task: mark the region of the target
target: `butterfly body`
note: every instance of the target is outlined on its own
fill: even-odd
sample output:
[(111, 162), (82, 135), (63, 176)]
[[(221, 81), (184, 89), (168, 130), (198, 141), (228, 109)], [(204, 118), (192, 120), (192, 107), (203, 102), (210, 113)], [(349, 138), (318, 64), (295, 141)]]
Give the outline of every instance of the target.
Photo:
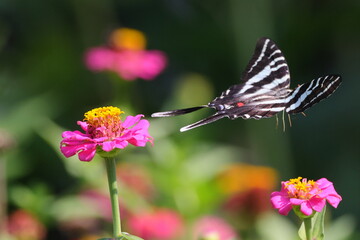
[(189, 113), (204, 108), (212, 108), (216, 110), (216, 113), (195, 123), (191, 124), (180, 129), (180, 131), (186, 131), (218, 120), (225, 117), (232, 119), (240, 118), (247, 119), (258, 119), (271, 117), (284, 110), (289, 114), (301, 113), (316, 103), (329, 96), (337, 89), (341, 82), (341, 77), (338, 75), (329, 75), (315, 79), (307, 83), (298, 86), (295, 90), (290, 89), (290, 73), (285, 58), (280, 50), (273, 41), (267, 38), (262, 38), (258, 40), (253, 56), (242, 75), (242, 83), (231, 86), (218, 97), (213, 100), (206, 105), (202, 105), (197, 107), (154, 113), (151, 117), (162, 117), (175, 116)]

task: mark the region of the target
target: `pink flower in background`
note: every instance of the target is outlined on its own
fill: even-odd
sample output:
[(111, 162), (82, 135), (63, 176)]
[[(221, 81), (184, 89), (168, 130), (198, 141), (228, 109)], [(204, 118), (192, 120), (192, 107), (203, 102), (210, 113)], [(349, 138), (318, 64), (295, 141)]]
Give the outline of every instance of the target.
[(114, 67), (113, 71), (117, 72), (121, 77), (127, 80), (133, 80), (137, 78), (141, 78), (146, 80), (150, 80), (157, 76), (166, 66), (166, 57), (162, 52), (154, 50), (150, 51), (142, 51), (124, 50), (117, 53), (114, 63)]
[(222, 219), (218, 217), (214, 216), (205, 216), (197, 221), (195, 224), (194, 229), (195, 239), (205, 238), (221, 240), (228, 240), (239, 239), (234, 229), (226, 222)]
[(96, 47), (88, 50), (85, 55), (85, 63), (88, 68), (93, 71), (109, 71), (116, 72), (121, 77), (126, 80), (133, 80), (137, 78), (141, 78), (146, 80), (150, 80), (154, 78), (163, 71), (167, 63), (167, 59), (164, 53), (157, 50), (145, 50), (146, 39), (142, 33), (133, 29), (123, 28), (114, 31), (110, 38), (112, 47)]
[(116, 171), (118, 178), (123, 185), (130, 189), (135, 193), (141, 196), (140, 197), (148, 200), (154, 197), (155, 193), (155, 187), (147, 169), (141, 164), (130, 163), (126, 162), (123, 162), (117, 165)]
[(18, 210), (16, 211), (10, 215), (8, 222), (8, 229), (9, 233), (17, 239), (34, 239), (39, 240), (44, 239), (46, 234), (46, 230), (45, 228), (33, 215), (26, 211), (22, 210)]
[(85, 57), (86, 64), (89, 69), (95, 71), (101, 71), (110, 70), (114, 69), (114, 65), (116, 56), (116, 52), (108, 48), (102, 47), (96, 47), (88, 50)]
[(119, 114), (123, 113), (119, 108), (113, 107), (102, 107), (91, 110), (85, 113), (85, 120), (77, 122), (85, 132), (85, 133), (78, 131), (65, 131), (62, 135), (63, 139), (60, 144), (60, 148), (65, 157), (70, 157), (77, 154), (81, 161), (91, 161), (93, 158), (96, 152), (110, 152), (113, 150), (125, 148), (129, 143), (135, 146), (139, 146), (144, 147), (148, 141), (152, 144), (153, 138), (148, 134), (149, 121), (142, 119), (143, 115), (129, 116), (122, 122)]
[(109, 196), (98, 191), (96, 190), (90, 189), (82, 192), (79, 195), (80, 198), (85, 200), (86, 202), (90, 202), (94, 207), (100, 213), (103, 218), (109, 221), (113, 220), (112, 219), (112, 213), (111, 204)]
[(326, 178), (322, 178), (316, 181), (310, 180), (309, 181), (305, 178), (298, 177), (282, 183), (282, 188), (280, 192), (273, 192), (271, 195), (271, 202), (274, 208), (278, 209), (280, 214), (287, 215), (294, 206), (300, 206), (300, 210), (304, 215), (309, 216), (313, 214), (313, 210), (320, 213), (327, 202), (336, 209), (342, 198), (335, 190), (332, 182), (328, 181)]
[(131, 234), (135, 235), (147, 240), (168, 240), (173, 239), (179, 236), (182, 232), (183, 227), (183, 223), (182, 219), (178, 213), (172, 210), (168, 209), (157, 209), (150, 212), (140, 212), (136, 215), (131, 216), (128, 221), (128, 227)]

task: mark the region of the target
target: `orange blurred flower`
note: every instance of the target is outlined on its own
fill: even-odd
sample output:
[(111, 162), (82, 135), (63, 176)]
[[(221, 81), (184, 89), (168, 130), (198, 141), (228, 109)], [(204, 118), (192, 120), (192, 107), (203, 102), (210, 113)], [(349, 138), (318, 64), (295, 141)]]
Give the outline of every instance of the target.
[(220, 190), (226, 195), (223, 207), (229, 213), (232, 215), (234, 214), (238, 217), (242, 218), (246, 218), (246, 222), (250, 223), (258, 217), (258, 215), (272, 208), (268, 201), (271, 192), (274, 188), (278, 180), (278, 175), (275, 169), (269, 167), (252, 165), (240, 163), (230, 166), (221, 173), (217, 180)]
[(275, 169), (269, 167), (252, 165), (240, 163), (238, 164), (233, 164), (227, 169), (221, 173), (217, 180), (219, 186), (223, 193), (229, 195), (237, 193), (246, 191), (254, 188), (259, 189), (271, 190), (275, 187), (278, 180), (278, 175)]

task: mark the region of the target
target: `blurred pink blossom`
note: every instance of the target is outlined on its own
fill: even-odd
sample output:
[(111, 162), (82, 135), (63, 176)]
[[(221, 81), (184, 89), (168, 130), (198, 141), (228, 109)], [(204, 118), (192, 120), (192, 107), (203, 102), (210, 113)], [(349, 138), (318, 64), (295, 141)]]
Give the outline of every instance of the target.
[(139, 164), (126, 162), (121, 162), (123, 163), (118, 164), (116, 169), (117, 175), (121, 183), (136, 193), (140, 195), (140, 197), (147, 199), (151, 199), (155, 194), (155, 187), (150, 176), (148, 171), (143, 165)]
[(94, 206), (102, 216), (105, 220), (111, 221), (112, 219), (112, 213), (111, 204), (109, 196), (100, 192), (96, 190), (89, 189), (84, 191), (80, 193), (80, 198), (81, 198), (92, 203)]
[(116, 55), (116, 51), (103, 47), (97, 47), (89, 49), (86, 53), (85, 58), (85, 62), (88, 68), (93, 71), (98, 71), (113, 70), (114, 68)]
[(128, 227), (131, 234), (135, 235), (147, 240), (168, 240), (173, 239), (177, 237), (181, 234), (183, 227), (183, 221), (178, 213), (172, 210), (168, 209), (157, 209), (150, 212), (141, 212), (137, 214), (130, 217), (128, 221)]
[(113, 71), (117, 72), (121, 77), (127, 80), (134, 80), (137, 78), (141, 78), (146, 80), (150, 80), (154, 78), (165, 68), (166, 64), (166, 57), (162, 52), (154, 50), (150, 51), (135, 50), (126, 50), (117, 52), (114, 62), (114, 67)]
[(20, 240), (39, 240), (44, 239), (46, 234), (46, 230), (42, 223), (39, 222), (33, 215), (26, 211), (22, 210), (18, 210), (13, 213), (10, 216), (8, 220), (8, 229), (9, 233), (17, 239)]
[(115, 30), (111, 36), (112, 47), (98, 47), (90, 48), (85, 54), (85, 63), (88, 68), (93, 71), (111, 71), (117, 73), (122, 78), (126, 80), (134, 80), (137, 78), (141, 78), (146, 80), (150, 80), (154, 78), (163, 71), (167, 63), (167, 58), (165, 54), (158, 50), (145, 50), (145, 36), (139, 31), (131, 29), (127, 29), (123, 29)]
[(287, 215), (291, 210), (295, 206), (300, 206), (300, 210), (304, 215), (309, 216), (315, 211), (320, 213), (327, 202), (336, 209), (342, 198), (335, 190), (332, 182), (328, 181), (326, 178), (322, 178), (316, 181), (310, 180), (309, 181), (305, 178), (299, 177), (288, 181), (282, 181), (282, 188), (280, 192), (273, 192), (271, 195), (271, 202), (274, 208), (278, 209), (280, 214)]
[(195, 223), (194, 228), (195, 239), (206, 238), (222, 240), (228, 240), (239, 239), (234, 229), (226, 222), (222, 219), (218, 217), (214, 216), (205, 216), (200, 219)]

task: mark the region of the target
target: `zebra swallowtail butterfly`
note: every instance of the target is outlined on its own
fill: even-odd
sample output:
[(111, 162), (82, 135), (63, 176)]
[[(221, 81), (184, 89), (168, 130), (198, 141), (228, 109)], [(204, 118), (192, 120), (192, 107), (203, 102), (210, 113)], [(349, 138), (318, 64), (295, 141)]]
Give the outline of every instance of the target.
[(195, 123), (191, 124), (180, 129), (183, 132), (218, 120), (225, 117), (232, 119), (240, 118), (247, 119), (251, 118), (255, 119), (268, 118), (273, 116), (282, 111), (290, 114), (301, 113), (315, 104), (331, 95), (339, 86), (341, 82), (341, 76), (337, 75), (329, 75), (317, 78), (307, 83), (298, 86), (295, 90), (290, 89), (290, 75), (288, 66), (284, 56), (281, 51), (271, 39), (261, 37), (258, 41), (253, 55), (245, 70), (242, 75), (242, 83), (232, 86), (208, 104), (195, 107), (162, 112), (153, 113), (151, 117), (162, 117), (175, 116), (189, 113), (204, 108), (214, 108), (216, 113)]

